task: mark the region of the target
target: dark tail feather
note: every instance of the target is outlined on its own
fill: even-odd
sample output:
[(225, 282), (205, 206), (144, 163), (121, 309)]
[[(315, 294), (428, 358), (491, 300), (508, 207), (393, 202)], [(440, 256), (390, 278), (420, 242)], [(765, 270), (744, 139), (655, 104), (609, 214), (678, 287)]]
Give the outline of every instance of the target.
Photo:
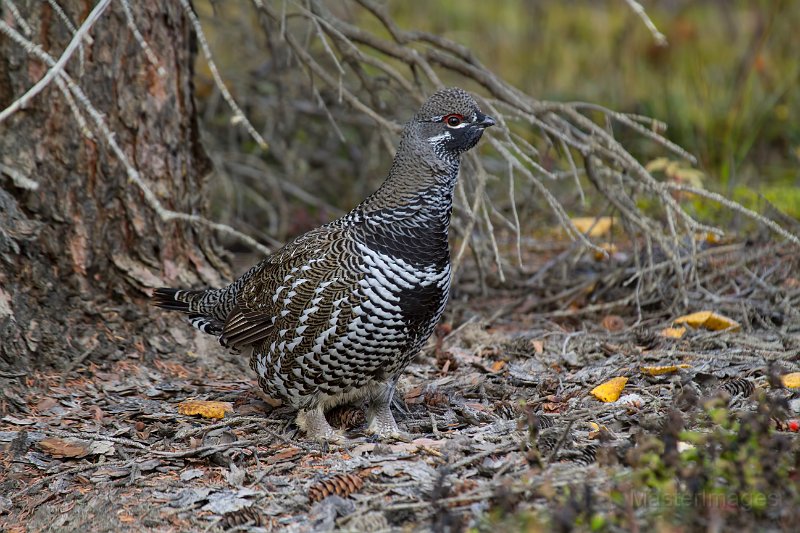
[(152, 297), (152, 302), (155, 306), (166, 309), (183, 312), (188, 314), (197, 311), (196, 306), (191, 305), (198, 303), (205, 294), (206, 290), (185, 290), (169, 288), (158, 288), (154, 290)]

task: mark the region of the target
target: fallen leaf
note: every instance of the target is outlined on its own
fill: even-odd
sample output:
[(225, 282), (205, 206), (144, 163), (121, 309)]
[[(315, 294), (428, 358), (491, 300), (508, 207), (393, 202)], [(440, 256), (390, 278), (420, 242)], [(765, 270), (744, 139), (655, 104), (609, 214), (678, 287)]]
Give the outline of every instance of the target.
[(607, 431), (607, 428), (595, 422), (589, 422), (590, 427), (593, 429), (588, 433), (587, 437), (593, 440), (599, 438), (603, 430)]
[(606, 403), (613, 402), (618, 400), (623, 389), (628, 381), (628, 377), (615, 377), (592, 389), (591, 394), (601, 401)]
[(290, 460), (301, 452), (301, 449), (296, 447), (292, 447), (279, 452), (272, 455), (267, 458), (266, 462), (269, 464), (274, 464), (276, 463)]
[(1, 419), (2, 421), (10, 423), (14, 425), (24, 426), (36, 424), (36, 421), (32, 419), (23, 419), (14, 417), (11, 415), (7, 415)]
[(667, 168), (670, 163), (669, 159), (665, 157), (660, 157), (650, 161), (646, 164), (645, 169), (649, 172), (653, 172), (662, 171)]
[(670, 327), (662, 329), (659, 335), (666, 338), (680, 339), (686, 333), (686, 328), (681, 326), (682, 327)]
[(118, 514), (118, 518), (121, 522), (126, 523), (134, 523), (136, 519), (131, 515), (124, 512), (120, 512), (122, 513)]
[(197, 478), (202, 477), (206, 474), (203, 470), (199, 469), (187, 469), (180, 474), (181, 481), (188, 481)]
[(609, 234), (615, 221), (613, 217), (603, 216), (605, 217), (580, 217), (572, 218), (571, 221), (580, 232), (586, 234), (591, 237), (601, 237)]
[(109, 441), (93, 441), (89, 447), (89, 452), (93, 455), (106, 455), (113, 456), (116, 452), (115, 448), (113, 443)]
[(721, 236), (715, 233), (711, 232), (696, 232), (695, 235), (695, 239), (699, 241), (704, 241), (709, 244), (719, 244), (722, 240)]
[(736, 330), (740, 329), (740, 325), (736, 322), (729, 318), (710, 311), (702, 311), (682, 316), (673, 321), (677, 324), (686, 324), (694, 328), (703, 328), (714, 331), (727, 330), (727, 329)]
[(219, 419), (224, 417), (226, 412), (233, 412), (233, 405), (229, 402), (208, 401), (196, 400), (187, 400), (178, 404), (178, 413), (185, 415), (199, 415), (205, 418), (210, 418)]
[(597, 246), (600, 250), (594, 250), (594, 259), (597, 261), (602, 261), (607, 259), (618, 252), (618, 248), (615, 244), (611, 243), (601, 243)]
[(533, 348), (536, 355), (540, 355), (543, 353), (544, 349), (544, 342), (540, 340), (531, 340), (530, 342)]
[(655, 376), (676, 372), (680, 369), (690, 368), (690, 365), (686, 364), (677, 364), (679, 365), (655, 366), (642, 366), (640, 369), (643, 373), (648, 375)]
[(90, 453), (90, 443), (88, 442), (76, 439), (63, 439), (54, 437), (52, 438), (45, 438), (38, 443), (41, 449), (50, 455), (56, 458), (79, 458), (84, 457)]
[(499, 361), (496, 361), (491, 365), (490, 369), (492, 373), (497, 373), (501, 371), (506, 365), (506, 361), (502, 360), (497, 360)]
[(616, 332), (620, 331), (625, 328), (625, 322), (620, 316), (616, 315), (606, 315), (602, 320), (601, 324), (607, 331), (612, 332)]
[(786, 374), (781, 377), (781, 381), (784, 387), (793, 389), (800, 388), (800, 372), (796, 372), (792, 373)]

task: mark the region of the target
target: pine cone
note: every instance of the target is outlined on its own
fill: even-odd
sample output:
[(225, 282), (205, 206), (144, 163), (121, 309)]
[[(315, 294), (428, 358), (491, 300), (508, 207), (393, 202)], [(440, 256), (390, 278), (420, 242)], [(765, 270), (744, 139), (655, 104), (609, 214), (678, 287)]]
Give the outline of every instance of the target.
[(339, 429), (352, 429), (363, 425), (366, 421), (364, 410), (354, 406), (348, 405), (342, 405), (334, 408), (327, 413), (326, 417), (332, 426)]
[(262, 515), (253, 507), (247, 507), (237, 511), (226, 513), (219, 524), (221, 528), (226, 530), (248, 525), (256, 527), (260, 527), (264, 525), (264, 520)]
[(320, 501), (333, 494), (343, 497), (346, 497), (362, 488), (364, 482), (362, 478), (355, 474), (347, 473), (349, 474), (340, 474), (324, 480), (319, 481), (310, 487), (308, 492), (309, 498), (312, 502)]
[(750, 380), (743, 378), (737, 378), (724, 383), (721, 387), (721, 389), (727, 392), (732, 396), (741, 395), (744, 397), (748, 397), (752, 395), (755, 390), (755, 385)]

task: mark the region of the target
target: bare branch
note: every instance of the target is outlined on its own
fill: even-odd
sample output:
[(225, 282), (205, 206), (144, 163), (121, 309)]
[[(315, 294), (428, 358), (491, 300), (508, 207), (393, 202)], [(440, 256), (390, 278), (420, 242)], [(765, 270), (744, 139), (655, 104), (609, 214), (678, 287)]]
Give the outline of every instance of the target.
[(77, 31), (59, 59), (37, 83), (0, 113), (0, 122), (4, 121), (15, 112), (27, 105), (29, 101), (43, 90), (60, 74), (75, 51), (81, 44), (83, 37), (87, 33), (109, 5), (110, 0), (100, 0)]
[(247, 131), (262, 149), (266, 150), (268, 145), (261, 135), (257, 132), (233, 98), (221, 77), (212, 56), (211, 51), (201, 25), (193, 9), (188, 0), (180, 0), (182, 7), (194, 29), (206, 60), (215, 82), (223, 97), (234, 113), (232, 120), (233, 123), (242, 123)]
[(635, 0), (625, 0), (628, 5), (637, 16), (639, 16), (647, 28), (651, 33), (658, 46), (667, 46), (668, 43), (665, 35), (660, 32), (650, 18), (641, 4)]
[[(166, 209), (141, 177), (138, 171), (132, 166), (123, 150), (116, 141), (115, 136), (106, 123), (103, 116), (93, 105), (82, 90), (67, 73), (62, 70), (56, 73), (63, 81), (74, 96), (76, 100), (88, 114), (117, 158), (126, 170), (129, 178), (142, 192), (147, 203), (163, 221), (180, 220), (208, 227), (212, 229), (232, 236), (246, 243), (266, 255), (270, 254), (271, 250), (259, 243), (255, 239), (236, 230), (227, 225), (214, 222), (197, 215), (191, 215)], [(22, 46), (28, 52), (52, 67), (56, 67), (56, 61), (39, 46), (33, 43), (0, 19), (0, 31)]]

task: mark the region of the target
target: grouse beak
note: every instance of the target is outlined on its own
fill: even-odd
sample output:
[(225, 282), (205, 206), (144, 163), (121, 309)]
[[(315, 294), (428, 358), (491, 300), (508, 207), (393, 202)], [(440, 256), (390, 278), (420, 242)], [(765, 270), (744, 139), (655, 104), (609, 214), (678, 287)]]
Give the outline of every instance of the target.
[(480, 127), (484, 129), (496, 124), (496, 122), (491, 116), (485, 115), (481, 113), (477, 113), (476, 126)]

